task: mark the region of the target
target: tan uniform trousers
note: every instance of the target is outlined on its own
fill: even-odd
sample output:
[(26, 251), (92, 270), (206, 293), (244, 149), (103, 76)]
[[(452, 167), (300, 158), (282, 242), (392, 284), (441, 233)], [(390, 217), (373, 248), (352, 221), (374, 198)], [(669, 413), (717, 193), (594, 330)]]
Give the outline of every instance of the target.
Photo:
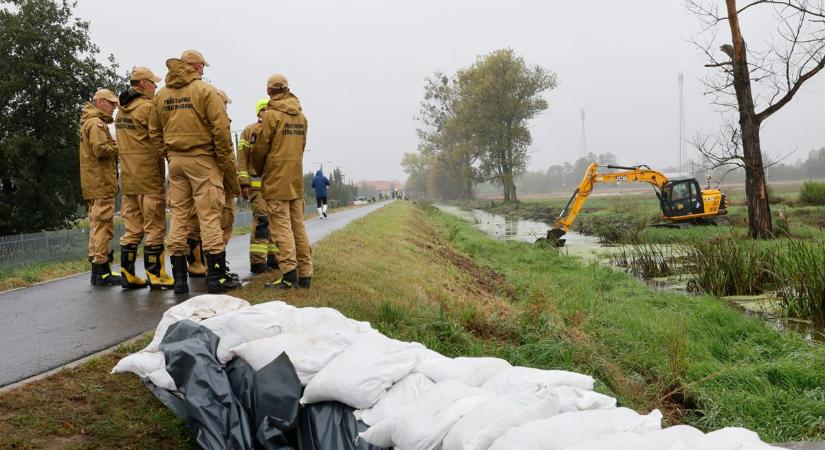
[[(227, 194), (221, 211), (220, 223), (222, 238), (225, 247), (231, 238), (233, 230), (235, 211), (235, 198)], [(187, 224), (187, 235), (189, 239), (200, 240), (200, 227), (196, 211), (193, 209), (189, 217)]]
[(145, 194), (143, 195), (123, 195), (121, 205), (121, 214), (124, 224), (124, 233), (119, 242), (121, 246), (128, 245), (139, 245), (145, 236), (145, 246), (162, 245), (166, 228), (165, 217), (165, 198), (163, 194)]
[(312, 263), (310, 246), (303, 220), (304, 202), (303, 198), (288, 201), (270, 200), (266, 201), (269, 223), (270, 234), (279, 249), (278, 257), (279, 269), (283, 274), (297, 268), (299, 277), (312, 277)]
[(88, 216), (90, 225), (90, 229), (88, 249), (88, 254), (93, 263), (98, 264), (102, 264), (108, 262), (108, 257), (110, 242), (113, 236), (113, 223), (115, 204), (115, 198), (103, 198), (87, 200)]
[(169, 164), (169, 195), (171, 214), (171, 228), (167, 242), (167, 249), (171, 255), (188, 255), (189, 249), (186, 239), (190, 231), (189, 223), (193, 211), (197, 211), (196, 215), (204, 252), (213, 254), (223, 252), (225, 247), (222, 237), (221, 222), (221, 215), (224, 202), (224, 193), (222, 181), (222, 174), (213, 156), (192, 156), (172, 155)]
[(249, 198), (253, 214), (253, 218), (252, 229), (250, 235), (250, 265), (267, 264), (267, 254), (277, 255), (278, 251), (270, 232), (266, 201), (263, 198), (259, 189), (253, 189)]

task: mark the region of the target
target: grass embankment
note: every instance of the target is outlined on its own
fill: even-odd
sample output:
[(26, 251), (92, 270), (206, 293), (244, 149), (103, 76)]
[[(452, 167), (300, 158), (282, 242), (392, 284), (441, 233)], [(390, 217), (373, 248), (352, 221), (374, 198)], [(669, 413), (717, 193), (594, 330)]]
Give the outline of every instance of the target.
[[(289, 292), (281, 296), (296, 306), (331, 306), (358, 320), (367, 320), (384, 333), (401, 339), (418, 341), (447, 355), (495, 355), (521, 365), (575, 370), (596, 376), (598, 390), (619, 397), (621, 404), (643, 411), (661, 407), (671, 423), (686, 422), (708, 429), (734, 425), (749, 427), (771, 442), (825, 437), (825, 350), (791, 335), (782, 335), (710, 298), (652, 292), (633, 278), (523, 243), (491, 241), (467, 224), (430, 208), (418, 209), (404, 202), (396, 202), (328, 237), (313, 249), (316, 269), (312, 290)], [(49, 378), (0, 395), (0, 437), (21, 447), (43, 447), (67, 442), (80, 447), (192, 447), (183, 427), (132, 375), (108, 375), (116, 360), (138, 347), (125, 348)], [(254, 281), (236, 293), (254, 303), (273, 299), (275, 294), (261, 287), (271, 276)]]

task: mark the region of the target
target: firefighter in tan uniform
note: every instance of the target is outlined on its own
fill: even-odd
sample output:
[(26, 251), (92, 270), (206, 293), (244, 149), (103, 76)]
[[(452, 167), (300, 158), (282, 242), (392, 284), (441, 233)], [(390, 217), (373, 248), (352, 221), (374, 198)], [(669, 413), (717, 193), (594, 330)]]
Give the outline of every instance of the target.
[(117, 181), (117, 160), (118, 148), (116, 142), (112, 139), (108, 126), (113, 120), (112, 115), (119, 99), (108, 89), (100, 89), (94, 94), (92, 102), (86, 102), (82, 108), (79, 151), (80, 167), (80, 177), (83, 196), (87, 204), (90, 227), (88, 254), (92, 267), (91, 284), (98, 286), (121, 285), (120, 277), (111, 270), (110, 263), (113, 258), (113, 251), (108, 247), (113, 235), (113, 221), (116, 195), (118, 190)]
[(215, 88), (201, 79), (204, 67), (209, 65), (198, 51), (186, 50), (179, 59), (173, 58), (166, 61), (168, 71), (164, 86), (153, 99), (157, 110), (149, 127), (162, 134), (169, 158), (169, 197), (172, 216), (170, 232), (167, 239), (167, 248), (171, 254), (175, 294), (188, 292), (187, 255), (189, 251), (186, 225), (193, 207), (197, 212), (203, 247), (207, 262), (207, 292), (219, 293), (239, 287), (239, 283), (227, 274), (225, 249), (220, 222), (224, 199), (223, 173), (233, 167), (228, 119), (223, 101)]
[[(139, 288), (149, 286), (154, 289), (173, 287), (173, 279), (166, 274), (165, 267), (164, 238), (166, 226), (165, 221), (165, 171), (163, 143), (158, 137), (149, 135), (149, 118), (154, 112), (155, 105), (152, 101), (157, 84), (161, 79), (144, 67), (135, 67), (130, 74), (130, 89), (120, 94), (120, 104), (115, 123), (116, 134), (119, 145), (122, 196), (121, 213), (125, 230), (120, 240), (121, 252), (121, 283), (123, 288)], [(144, 237), (144, 266), (148, 281), (135, 274), (135, 262), (139, 246)]]
[(278, 262), (282, 275), (281, 279), (269, 285), (281, 289), (297, 287), (310, 288), (312, 269), (311, 251), (303, 220), (304, 203), (302, 158), (306, 144), (307, 122), (298, 99), (289, 90), (287, 79), (283, 75), (277, 74), (267, 79), (267, 92), (270, 98), (262, 120), (261, 132), (252, 145), (252, 165), (262, 176), (262, 195), (267, 204), (270, 232), (279, 249)]
[(266, 203), (261, 194), (261, 178), (249, 163), (249, 152), (252, 144), (260, 133), (262, 118), (270, 99), (264, 98), (256, 101), (256, 113), (258, 120), (245, 128), (241, 135), (238, 146), (238, 176), (240, 183), (242, 196), (250, 202), (252, 208), (254, 229), (250, 234), (250, 271), (257, 274), (277, 269), (277, 247), (270, 237), (269, 224), (266, 208)]

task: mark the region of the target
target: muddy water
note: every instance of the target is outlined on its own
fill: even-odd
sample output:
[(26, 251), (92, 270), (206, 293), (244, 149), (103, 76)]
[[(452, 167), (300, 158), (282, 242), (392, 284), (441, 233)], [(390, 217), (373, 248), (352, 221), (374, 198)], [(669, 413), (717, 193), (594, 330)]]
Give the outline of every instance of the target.
[[(470, 222), (493, 239), (532, 242), (541, 237), (545, 237), (550, 227), (542, 222), (508, 218), (481, 210), (465, 210), (457, 207), (444, 205), (434, 205), (441, 210)], [(724, 299), (740, 309), (746, 314), (758, 317), (778, 331), (796, 331), (810, 341), (825, 342), (825, 327), (815, 325), (808, 321), (785, 318), (779, 314), (775, 297), (771, 295), (726, 297)], [(569, 231), (565, 236), (566, 244), (560, 251), (571, 256), (581, 257), (584, 262), (607, 262), (611, 254), (620, 252), (628, 246), (605, 246), (600, 243), (598, 238)], [(647, 279), (640, 279), (655, 290), (677, 292), (689, 295), (687, 288), (688, 275), (681, 274), (666, 277)], [(621, 270), (626, 268), (610, 265)]]

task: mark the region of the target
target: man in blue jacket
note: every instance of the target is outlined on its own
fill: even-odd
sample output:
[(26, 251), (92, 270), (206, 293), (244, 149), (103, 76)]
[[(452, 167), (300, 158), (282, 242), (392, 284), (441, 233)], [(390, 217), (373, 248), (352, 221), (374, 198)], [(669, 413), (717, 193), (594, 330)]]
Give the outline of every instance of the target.
[(312, 186), (315, 191), (316, 199), (316, 203), (320, 219), (327, 217), (327, 188), (330, 184), (329, 180), (323, 175), (322, 170), (318, 170), (312, 182)]

